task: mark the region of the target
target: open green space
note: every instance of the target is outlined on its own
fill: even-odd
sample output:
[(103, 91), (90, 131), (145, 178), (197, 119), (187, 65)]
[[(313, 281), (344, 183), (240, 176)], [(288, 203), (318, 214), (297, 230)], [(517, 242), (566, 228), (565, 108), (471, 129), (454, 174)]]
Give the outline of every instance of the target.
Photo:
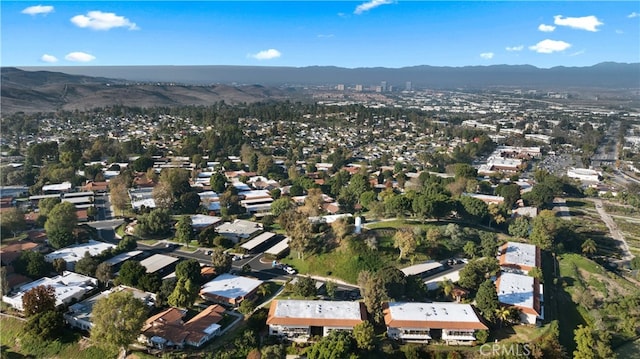
[(3, 357), (10, 358), (51, 358), (80, 359), (111, 358), (116, 357), (116, 353), (91, 345), (77, 333), (67, 330), (62, 333), (59, 340), (51, 341), (43, 341), (35, 339), (26, 339), (22, 336), (19, 341), (17, 340), (21, 333), (25, 323), (17, 319), (8, 317), (0, 317), (0, 342), (2, 346), (2, 351)]

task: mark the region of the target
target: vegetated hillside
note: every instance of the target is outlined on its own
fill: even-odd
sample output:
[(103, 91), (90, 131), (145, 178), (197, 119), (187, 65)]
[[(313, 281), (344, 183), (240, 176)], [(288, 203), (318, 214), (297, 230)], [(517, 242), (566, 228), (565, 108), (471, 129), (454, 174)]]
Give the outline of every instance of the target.
[(288, 67), (246, 66), (113, 66), (35, 67), (23, 68), (30, 70), (52, 70), (81, 75), (100, 76), (115, 78), (125, 78), (132, 81), (152, 81), (198, 84), (227, 83), (256, 84), (279, 86), (284, 85), (310, 85), (361, 84), (367, 86), (386, 81), (389, 85), (404, 88), (406, 81), (411, 81), (415, 88), (446, 89), (462, 88), (475, 89), (491, 87), (512, 86), (533, 89), (564, 89), (574, 87), (629, 89), (640, 87), (640, 63), (629, 64), (608, 62), (586, 67), (555, 67), (547, 69), (526, 65), (505, 65), (448, 67), (428, 66), (424, 65), (400, 68), (345, 68), (330, 66)]
[(127, 84), (122, 80), (75, 75), (44, 71), (29, 72), (13, 68), (2, 68), (1, 99), (1, 110), (3, 115), (18, 112), (48, 112), (60, 109), (71, 110), (82, 110), (113, 105), (135, 106), (142, 107), (192, 105), (208, 105), (222, 100), (229, 103), (253, 102), (275, 98), (284, 98), (288, 93), (283, 90), (255, 85), (237, 87), (226, 85), (199, 86), (158, 84)]

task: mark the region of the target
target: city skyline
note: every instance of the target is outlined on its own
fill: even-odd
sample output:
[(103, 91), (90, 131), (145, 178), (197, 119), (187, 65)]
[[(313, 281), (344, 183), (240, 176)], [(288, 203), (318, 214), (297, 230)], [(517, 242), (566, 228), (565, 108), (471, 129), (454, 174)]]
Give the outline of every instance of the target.
[(2, 1), (2, 66), (50, 66), (203, 65), (282, 66), (388, 67), (393, 68), (423, 65), (442, 66), (512, 65), (527, 64), (543, 68), (558, 66), (588, 66), (607, 61), (632, 63), (640, 61), (640, 6), (635, 2), (453, 2), (372, 0), (311, 2), (287, 1), (230, 2), (214, 1), (182, 2), (107, 2), (57, 1), (48, 2)]

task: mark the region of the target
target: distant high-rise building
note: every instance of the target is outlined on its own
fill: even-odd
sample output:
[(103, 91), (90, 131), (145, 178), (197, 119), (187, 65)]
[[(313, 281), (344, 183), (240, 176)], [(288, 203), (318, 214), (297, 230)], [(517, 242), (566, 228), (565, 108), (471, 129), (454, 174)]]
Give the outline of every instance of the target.
[(359, 84), (355, 85), (355, 91), (360, 92), (364, 91), (363, 90), (363, 85)]
[(387, 83), (386, 81), (382, 81), (381, 84), (381, 90), (382, 92), (386, 92), (387, 90)]
[(338, 84), (336, 88), (339, 91), (344, 91), (345, 89), (345, 85), (343, 84)]
[(412, 89), (412, 83), (411, 81), (407, 81), (405, 84), (405, 90), (407, 91), (411, 91)]
[(375, 92), (379, 93), (383, 92), (383, 90), (382, 86), (375, 86)]

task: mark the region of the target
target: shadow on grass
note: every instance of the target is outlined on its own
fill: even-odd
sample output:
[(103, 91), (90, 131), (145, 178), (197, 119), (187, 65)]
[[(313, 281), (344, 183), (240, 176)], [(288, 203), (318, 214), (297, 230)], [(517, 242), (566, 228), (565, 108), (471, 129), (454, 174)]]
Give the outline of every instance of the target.
[(0, 353), (2, 353), (2, 358), (13, 359), (18, 359), (31, 358), (30, 356), (26, 356), (22, 354), (11, 351), (9, 347), (3, 345), (1, 346), (0, 347)]

